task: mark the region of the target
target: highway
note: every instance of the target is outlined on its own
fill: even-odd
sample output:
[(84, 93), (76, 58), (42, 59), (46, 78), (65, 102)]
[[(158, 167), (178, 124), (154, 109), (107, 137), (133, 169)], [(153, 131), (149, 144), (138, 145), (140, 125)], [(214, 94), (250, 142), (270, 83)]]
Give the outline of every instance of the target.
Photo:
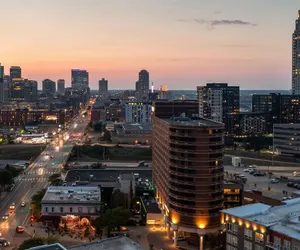
[[(68, 133), (70, 137), (68, 136), (63, 139), (59, 139), (59, 143), (54, 141), (47, 145), (45, 149), (25, 171), (25, 173), (18, 176), (14, 189), (10, 193), (3, 201), (0, 205), (0, 231), (3, 235), (1, 237), (6, 239), (13, 244), (16, 233), (16, 227), (22, 225), (25, 227), (25, 235), (26, 231), (26, 222), (30, 216), (29, 211), (29, 207), (32, 195), (36, 194), (36, 193), (49, 185), (48, 178), (55, 173), (60, 173), (62, 166), (67, 160), (70, 152), (75, 144), (75, 140), (70, 138), (72, 134), (82, 134), (75, 139), (77, 140), (84, 136), (82, 135), (90, 119), (89, 116), (83, 117), (79, 115), (70, 121), (69, 126)], [(15, 210), (10, 210), (9, 206), (15, 203)], [(9, 214), (9, 218), (5, 220), (1, 218), (6, 214)], [(25, 207), (21, 207), (22, 200), (26, 203)]]

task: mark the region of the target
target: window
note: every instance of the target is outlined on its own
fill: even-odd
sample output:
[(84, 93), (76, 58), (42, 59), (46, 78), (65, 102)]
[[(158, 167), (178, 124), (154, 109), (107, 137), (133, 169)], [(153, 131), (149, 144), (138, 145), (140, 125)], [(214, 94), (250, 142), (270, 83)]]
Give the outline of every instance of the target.
[(227, 239), (227, 243), (229, 243), (233, 245), (238, 245), (238, 238), (235, 236), (227, 233), (226, 237)]
[(245, 228), (244, 231), (244, 237), (250, 239), (252, 239), (252, 234), (253, 234), (251, 229)]
[(255, 250), (263, 250), (266, 249), (262, 246), (256, 244), (255, 246)]
[(45, 211), (47, 214), (48, 210), (48, 207), (45, 207)]
[(252, 242), (245, 240), (244, 241), (244, 250), (252, 250)]
[(63, 210), (63, 207), (60, 207), (60, 211), (62, 214)]
[(226, 246), (226, 250), (237, 250), (237, 248), (227, 244)]
[(264, 239), (264, 235), (260, 233), (256, 232), (255, 235), (255, 241), (261, 243), (263, 243)]
[(72, 214), (72, 212), (73, 210), (71, 206), (69, 209)]
[(284, 240), (284, 249), (286, 250), (290, 250), (291, 248), (291, 242), (287, 240)]
[(52, 207), (52, 212), (54, 212), (54, 207)]
[(238, 232), (238, 225), (237, 224), (227, 223), (227, 231), (230, 232), (237, 234)]

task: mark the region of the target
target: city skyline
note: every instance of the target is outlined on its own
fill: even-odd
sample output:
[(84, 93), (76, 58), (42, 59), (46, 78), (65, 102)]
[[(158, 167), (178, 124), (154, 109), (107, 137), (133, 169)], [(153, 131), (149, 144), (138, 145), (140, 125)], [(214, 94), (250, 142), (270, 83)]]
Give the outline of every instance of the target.
[[(54, 1), (41, 3), (35, 0), (24, 2), (16, 0), (2, 3), (5, 11), (2, 15), (2, 20), (12, 20), (3, 27), (5, 38), (2, 42), (3, 49), (0, 53), (1, 63), (5, 68), (5, 74), (8, 74), (9, 68), (16, 65), (22, 67), (22, 77), (39, 81), (39, 89), (43, 80), (47, 78), (56, 81), (61, 78), (66, 80), (66, 87), (71, 86), (71, 68), (84, 68), (90, 73), (90, 85), (92, 89), (97, 89), (99, 79), (105, 78), (109, 80), (110, 89), (133, 89), (138, 78), (138, 72), (142, 69), (149, 71), (151, 77), (150, 81), (154, 81), (157, 89), (160, 85), (168, 84), (169, 89), (180, 89), (195, 90), (196, 86), (204, 85), (208, 82), (227, 82), (231, 85), (239, 85), (241, 89), (292, 89), (292, 34), (295, 28), (295, 21), (298, 17), (299, 3), (295, 0), (287, 2), (267, 0), (263, 2), (257, 0), (246, 3), (235, 0), (225, 1), (216, 1), (166, 0), (162, 3), (157, 0), (149, 2), (132, 0), (108, 1), (71, 1)], [(27, 19), (22, 18), (25, 8)], [(13, 13), (14, 19), (10, 18)]]

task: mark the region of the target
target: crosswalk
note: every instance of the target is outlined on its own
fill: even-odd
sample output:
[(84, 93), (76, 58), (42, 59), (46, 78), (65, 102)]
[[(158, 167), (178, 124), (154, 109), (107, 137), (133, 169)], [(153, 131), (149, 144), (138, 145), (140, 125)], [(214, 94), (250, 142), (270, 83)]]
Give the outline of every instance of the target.
[(34, 182), (48, 182), (48, 178), (46, 177), (18, 177), (17, 176), (16, 181), (21, 181), (21, 180), (25, 181)]
[[(48, 175), (52, 175), (56, 173), (56, 171), (44, 171), (43, 174)], [(30, 171), (26, 174), (29, 175), (35, 175), (39, 174), (39, 171), (36, 171), (32, 170), (34, 171)]]

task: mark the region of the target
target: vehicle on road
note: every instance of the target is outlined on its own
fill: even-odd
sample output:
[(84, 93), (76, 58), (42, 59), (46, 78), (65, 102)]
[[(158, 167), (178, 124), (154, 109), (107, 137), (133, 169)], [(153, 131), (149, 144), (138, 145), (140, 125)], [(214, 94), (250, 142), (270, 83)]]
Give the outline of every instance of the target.
[(7, 213), (3, 216), (2, 217), (3, 220), (7, 220), (9, 218), (9, 214)]
[(287, 185), (287, 187), (293, 187), (294, 185), (294, 183), (293, 182), (289, 182), (285, 185)]
[(21, 207), (25, 207), (26, 204), (25, 201), (22, 201), (21, 203)]
[(19, 233), (23, 233), (25, 229), (23, 226), (17, 226), (16, 228), (16, 232)]
[(15, 203), (12, 203), (9, 208), (10, 210), (14, 210), (15, 208)]
[(0, 246), (2, 246), (6, 247), (10, 245), (10, 242), (7, 240), (3, 238), (0, 238)]
[(252, 175), (258, 177), (266, 176), (266, 173), (262, 172), (256, 172)]
[(262, 191), (255, 189), (253, 189), (252, 192), (256, 194), (262, 195)]
[(243, 172), (250, 172), (255, 170), (251, 168), (247, 168), (243, 170), (245, 171)]
[(280, 182), (279, 179), (275, 178), (273, 179), (271, 179), (271, 183), (274, 184), (276, 184)]

